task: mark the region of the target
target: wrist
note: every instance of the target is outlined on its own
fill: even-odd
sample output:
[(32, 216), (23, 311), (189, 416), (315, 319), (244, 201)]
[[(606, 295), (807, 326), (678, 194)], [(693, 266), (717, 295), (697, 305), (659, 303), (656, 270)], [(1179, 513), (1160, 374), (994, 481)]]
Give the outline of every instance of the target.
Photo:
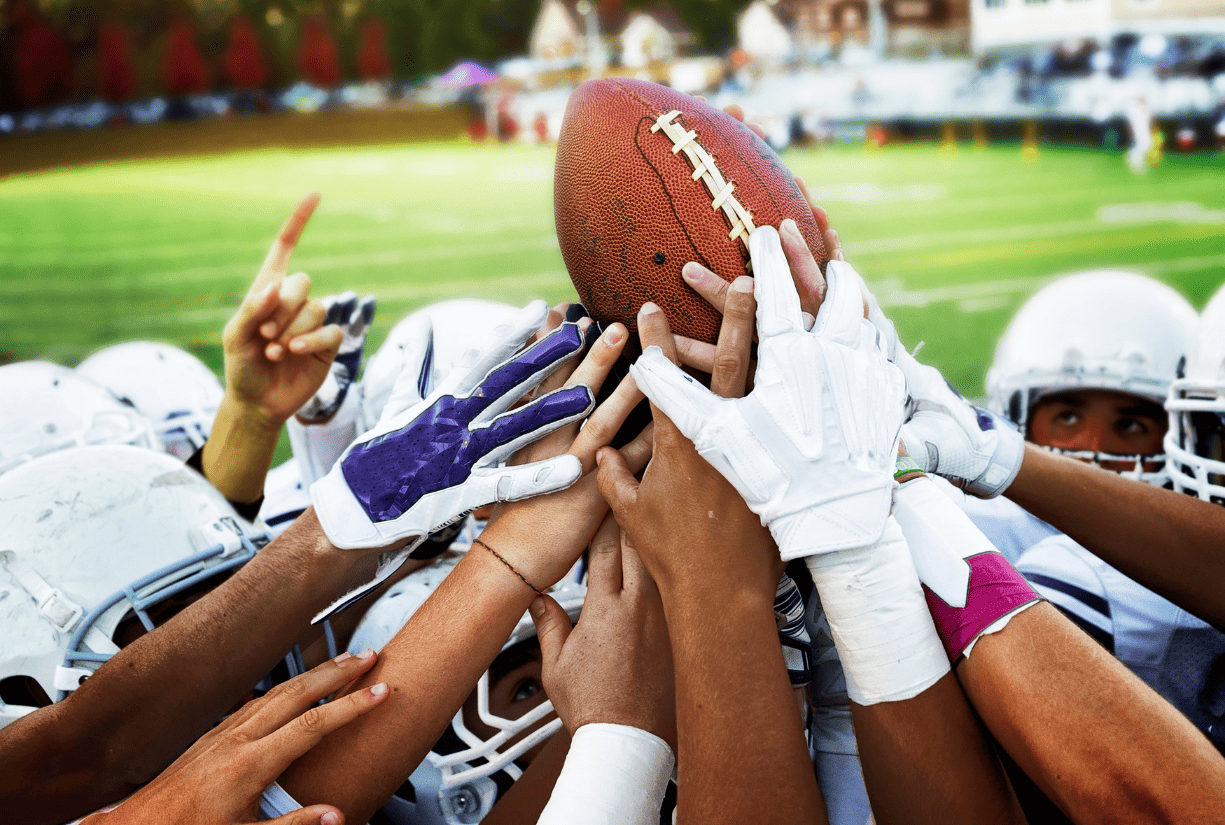
[(949, 672), (949, 663), (930, 614), (907, 544), (896, 521), (890, 516), (883, 538), (873, 546), (806, 558), (846, 675), (848, 694), (859, 705), (905, 700), (917, 696)]
[(243, 398), (230, 388), (227, 387), (218, 408), (218, 418), (225, 416), (235, 428), (250, 434), (278, 437), (281, 428), (287, 419), (276, 416), (269, 412), (264, 405), (255, 400)]
[[(555, 582), (541, 584), (532, 580), (525, 571), (520, 570), (506, 553), (511, 543), (504, 543), (494, 530), (486, 529), (477, 539), (466, 553), (460, 563), (471, 568), (475, 576), (495, 589), (523, 602), (523, 610), (537, 597), (537, 591), (544, 591)], [(493, 552), (486, 548), (495, 548)]]

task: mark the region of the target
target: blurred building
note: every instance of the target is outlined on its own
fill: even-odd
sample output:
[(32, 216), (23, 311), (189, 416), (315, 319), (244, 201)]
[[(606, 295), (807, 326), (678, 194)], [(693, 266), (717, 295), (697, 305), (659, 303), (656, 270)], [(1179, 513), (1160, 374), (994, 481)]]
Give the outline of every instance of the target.
[(861, 47), (887, 56), (922, 57), (936, 55), (957, 56), (970, 54), (970, 0), (778, 0), (772, 4), (764, 0), (757, 0), (750, 7), (758, 6), (768, 8), (789, 33), (799, 57), (850, 47)]
[(1202, 35), (1225, 32), (1225, 0), (971, 0), (973, 44), (976, 53), (1021, 47), (1030, 47), (1083, 39), (1106, 43), (1118, 36), (1136, 33), (1143, 34)]
[(653, 63), (674, 60), (684, 54), (695, 42), (694, 34), (671, 4), (660, 2), (627, 13), (617, 2), (589, 0), (544, 0), (529, 37), (529, 54), (534, 60), (549, 63), (586, 60), (593, 49), (617, 53), (621, 65), (631, 68), (641, 68)]
[(575, 3), (562, 0), (544, 0), (529, 37), (529, 53), (534, 60), (549, 62), (575, 59), (585, 54), (586, 46), (583, 23), (575, 8)]
[(694, 43), (694, 35), (671, 5), (660, 3), (641, 11), (632, 12), (625, 22), (618, 36), (622, 66), (635, 68), (642, 67), (657, 61), (674, 60)]

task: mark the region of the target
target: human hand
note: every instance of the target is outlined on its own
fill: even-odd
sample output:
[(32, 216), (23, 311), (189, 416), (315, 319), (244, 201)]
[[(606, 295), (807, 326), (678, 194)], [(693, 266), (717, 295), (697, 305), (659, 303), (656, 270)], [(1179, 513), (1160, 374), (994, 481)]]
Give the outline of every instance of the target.
[(342, 343), (321, 386), (297, 413), (299, 421), (305, 424), (327, 423), (344, 402), (360, 371), (366, 337), (375, 313), (376, 300), (372, 295), (359, 300), (355, 292), (349, 291), (321, 299), (326, 311), (324, 326), (336, 325), (342, 331)]
[[(567, 455), (579, 459), (584, 476), (569, 489), (550, 495), (498, 505), (480, 539), (495, 549), (536, 588), (544, 588), (561, 579), (590, 543), (608, 510), (596, 484), (596, 452), (614, 439), (630, 412), (644, 399), (634, 381), (623, 379), (582, 425), (572, 424), (522, 449), (511, 462), (534, 462)], [(542, 393), (567, 385), (584, 384), (598, 394), (626, 343), (629, 334), (623, 324), (613, 323), (593, 343), (584, 361), (571, 371), (560, 370), (539, 388)], [(620, 450), (629, 466), (640, 470), (650, 457), (650, 426)], [(590, 318), (577, 322), (585, 329), (590, 329)], [(568, 311), (570, 318), (579, 311), (571, 307)]]
[(921, 364), (902, 347), (894, 359), (905, 375), (912, 413), (901, 429), (901, 440), (907, 452), (923, 471), (940, 475), (967, 492), (980, 498), (992, 498), (1001, 494), (1016, 478), (1024, 458), (1024, 438), (1012, 423), (987, 410), (973, 405), (956, 391), (935, 368)]
[(651, 732), (676, 749), (676, 717), (671, 653), (660, 595), (653, 580), (612, 514), (606, 516), (589, 548), (589, 575), (587, 592), (580, 619), (573, 628), (565, 611), (548, 595), (536, 598), (530, 608), (542, 652), (542, 678), (547, 695), (570, 734), (588, 723), (620, 724)]
[(749, 237), (757, 288), (758, 365), (754, 391), (744, 399), (720, 399), (680, 371), (659, 349), (648, 349), (630, 370), (645, 394), (695, 442), (699, 453), (735, 485), (750, 506), (770, 527), (784, 560), (874, 544), (882, 536), (889, 511), (897, 434), (905, 415), (905, 385), (900, 371), (888, 361), (877, 331), (864, 317), (862, 282), (848, 265), (829, 266), (829, 288), (811, 332), (805, 331), (800, 304), (776, 230), (762, 226)]
[(285, 222), (246, 297), (223, 331), (227, 399), (261, 416), (268, 425), (279, 427), (314, 395), (326, 377), (344, 336), (336, 325), (322, 326), (327, 311), (319, 300), (309, 300), (310, 278), (302, 272), (286, 277), (289, 262), (304, 229), (320, 200), (317, 192), (305, 197)]
[[(592, 390), (580, 383), (543, 394), (518, 409), (506, 412), (519, 399), (580, 353), (585, 339), (577, 324), (565, 324), (521, 353), (516, 353), (546, 318), (548, 309), (542, 300), (523, 309), (508, 326), (495, 329), (496, 338), (465, 355), (460, 365), (425, 398), (420, 398), (433, 347), (405, 346), (405, 362), (377, 425), (351, 445), (329, 473), (311, 487), (312, 500), (322, 526), (332, 544), (344, 549), (385, 548), (407, 541), (410, 545), (384, 557), (375, 580), (328, 610), (334, 610), (381, 582), (402, 563), (415, 543), (469, 511), (495, 501), (511, 501), (565, 489), (581, 476), (581, 463), (575, 456), (557, 455), (523, 466), (498, 467), (500, 462), (526, 444), (584, 417), (595, 402)], [(422, 315), (420, 335), (430, 336), (430, 318)]]
[[(261, 698), (247, 704), (202, 737), (160, 775), (111, 812), (86, 818), (87, 825), (191, 822), (197, 825), (232, 825), (260, 821), (260, 803), (263, 793), (291, 764), (332, 732), (376, 708), (388, 695), (387, 685), (380, 683), (316, 707), (317, 702), (337, 692), (370, 670), (376, 658), (372, 652), (364, 657), (345, 654), (277, 687)], [(332, 805), (312, 805), (270, 821), (284, 825), (343, 825), (344, 815)]]
[[(778, 233), (795, 287), (801, 299), (804, 329), (810, 329), (826, 293), (827, 285), (821, 270), (793, 219), (783, 220)], [(682, 278), (719, 313), (724, 313), (730, 284), (705, 266), (695, 262), (688, 262), (682, 269)], [(711, 374), (714, 368), (715, 345), (682, 336), (674, 336), (680, 364)], [(753, 387), (753, 371), (750, 371), (748, 388)]]
[[(671, 592), (716, 592), (721, 596), (747, 588), (772, 603), (782, 569), (777, 550), (761, 520), (750, 511), (740, 494), (703, 458), (660, 408), (653, 405), (654, 433), (653, 455), (640, 484), (615, 450), (600, 451), (599, 487), (660, 589)], [(743, 395), (749, 364), (749, 350), (755, 315), (752, 278), (740, 277), (733, 283), (718, 341), (711, 390), (714, 394), (732, 398)], [(638, 327), (643, 347), (656, 346), (674, 359), (673, 339), (663, 312), (653, 304), (645, 304), (638, 317)]]

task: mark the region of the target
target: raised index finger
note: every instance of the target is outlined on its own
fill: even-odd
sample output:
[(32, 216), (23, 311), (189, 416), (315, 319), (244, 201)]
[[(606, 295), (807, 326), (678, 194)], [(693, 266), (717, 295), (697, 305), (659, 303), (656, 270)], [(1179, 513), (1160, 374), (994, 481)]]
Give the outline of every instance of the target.
[(282, 276), (288, 271), (289, 261), (299, 241), (307, 223), (316, 209), (321, 199), (320, 192), (311, 192), (302, 199), (282, 226), (262, 266), (251, 291), (259, 291), (278, 276)]

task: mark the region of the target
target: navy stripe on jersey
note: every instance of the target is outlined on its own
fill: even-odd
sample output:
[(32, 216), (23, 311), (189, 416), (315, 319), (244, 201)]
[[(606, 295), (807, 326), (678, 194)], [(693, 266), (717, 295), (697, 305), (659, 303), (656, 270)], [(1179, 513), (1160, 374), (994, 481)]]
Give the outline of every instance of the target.
[(1113, 635), (1085, 620), (1055, 603), (1056, 608), (1088, 635), (1109, 652), (1114, 655)]
[(285, 512), (265, 519), (265, 523), (270, 527), (294, 520), (304, 512), (306, 508), (302, 508)]
[(1107, 619), (1111, 618), (1110, 606), (1107, 600), (1082, 588), (1052, 577), (1036, 573), (1027, 573), (1024, 577), (1033, 583), (1047, 587), (1073, 597), (1090, 608), (1104, 615)]

